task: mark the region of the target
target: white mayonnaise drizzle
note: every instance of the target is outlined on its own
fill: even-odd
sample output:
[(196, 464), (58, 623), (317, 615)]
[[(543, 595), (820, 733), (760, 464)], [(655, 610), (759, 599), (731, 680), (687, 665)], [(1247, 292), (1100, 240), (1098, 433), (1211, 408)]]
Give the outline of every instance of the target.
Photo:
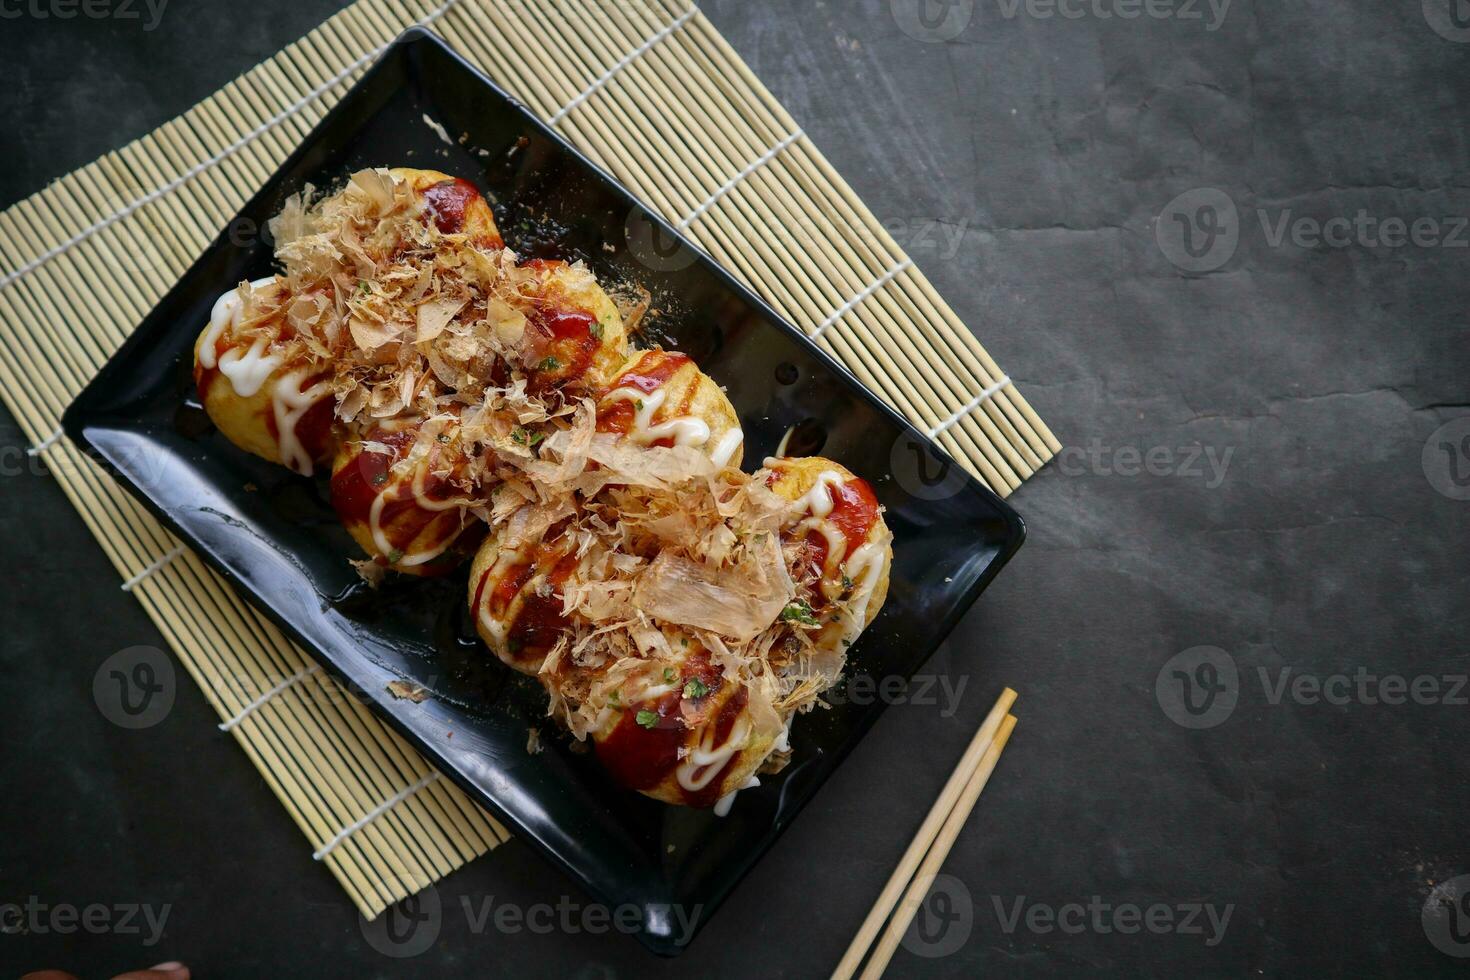
[[(242, 290), (238, 286), (219, 297), (212, 309), (209, 327), (200, 345), (199, 355), (200, 364), (207, 369), (216, 368), (216, 347), (219, 339), (227, 328), (237, 324), (243, 306), (244, 298)], [(249, 282), (250, 289), (258, 289), (275, 283), (274, 275)]]
[(242, 352), (238, 346), (230, 348), (218, 360), (218, 370), (229, 379), (236, 395), (242, 398), (249, 398), (257, 394), (265, 382), (281, 364), (281, 356), (267, 353), (268, 341), (266, 337), (258, 337), (248, 350)]
[(296, 425), (310, 408), (331, 394), (331, 385), (322, 380), (303, 391), (302, 386), (309, 373), (304, 368), (279, 378), (272, 391), (272, 404), (278, 435), (281, 460), (287, 467), (304, 476), (312, 476), (314, 460), (297, 437)]
[[(786, 457), (789, 441), (796, 430), (796, 426), (791, 426), (786, 430), (776, 448), (774, 455), (776, 457)], [(769, 465), (771, 460), (769, 458), (766, 465)]]
[(516, 565), (522, 562), (520, 550), (503, 550), (498, 556), (489, 573), (477, 612), (478, 620), (494, 638), (497, 644), (502, 645), (506, 644), (508, 637), (508, 625), (490, 615), (491, 599), (499, 582)]
[(761, 785), (758, 777), (752, 775), (739, 787), (719, 799), (713, 809), (715, 816), (726, 817), (730, 811), (736, 796), (742, 790), (754, 788)]
[[(709, 425), (703, 420), (693, 416), (682, 416), (654, 424), (653, 417), (666, 400), (667, 390), (662, 387), (648, 394), (634, 387), (616, 388), (606, 396), (606, 401), (632, 401), (635, 407), (635, 416), (630, 437), (639, 445), (648, 446), (662, 439), (671, 438), (676, 446), (704, 447), (708, 445), (712, 435)], [(737, 427), (727, 430), (709, 450), (710, 459), (719, 467), (727, 466), (735, 451), (743, 442), (743, 431)]]
[(798, 525), (797, 531), (815, 532), (823, 537), (826, 547), (822, 572), (824, 580), (831, 579), (837, 574), (842, 562), (846, 557), (849, 544), (843, 531), (831, 521), (819, 518), (807, 518)]
[[(474, 502), (457, 497), (442, 501), (432, 499), (424, 491), (424, 479), (427, 473), (427, 465), (416, 466), (411, 488), (415, 506), (427, 511), (438, 512), (453, 509), (463, 510)], [(391, 490), (386, 488), (374, 498), (369, 517), (369, 527), (375, 544), (386, 557), (396, 550), (385, 534), (381, 521), (382, 512)], [(450, 547), (468, 525), (462, 520), (459, 527), (441, 542), (425, 550), (405, 554), (394, 564), (400, 567), (420, 565), (435, 559)]]
[(834, 506), (834, 499), (830, 488), (844, 483), (846, 478), (838, 471), (828, 470), (820, 473), (811, 489), (797, 501), (797, 511), (805, 511), (818, 518), (825, 518), (830, 514)]
[(795, 716), (794, 714), (787, 718), (782, 731), (773, 742), (771, 752), (785, 752), (790, 751), (789, 739), (792, 725)]
[(700, 743), (680, 763), (677, 770), (677, 780), (680, 786), (687, 791), (698, 791), (706, 788), (735, 754), (745, 748), (748, 742), (752, 726), (748, 718), (742, 715), (737, 721), (725, 742), (720, 747), (713, 747), (709, 744), (715, 735), (713, 726), (707, 727), (702, 734)]
[(881, 579), (887, 564), (887, 554), (886, 541), (880, 540), (867, 542), (854, 551), (845, 564), (847, 577), (854, 583), (855, 590), (849, 606), (851, 618), (844, 627), (844, 638), (850, 644), (866, 628), (868, 607), (877, 584)]
[(666, 399), (668, 393), (663, 387), (647, 395), (637, 388), (626, 387), (616, 389), (607, 395), (607, 401), (633, 401), (635, 406), (635, 418), (632, 430), (629, 435), (637, 444), (646, 446), (665, 438), (672, 438), (676, 446), (700, 447), (707, 443), (711, 434), (708, 424), (698, 418), (687, 416), (670, 419), (656, 425), (652, 423), (653, 415)]
[[(827, 543), (822, 586), (824, 594), (829, 594), (828, 586), (839, 568), (853, 584), (853, 595), (848, 608), (851, 614), (844, 626), (843, 637), (849, 645), (865, 629), (868, 609), (875, 588), (887, 566), (887, 552), (885, 540), (869, 541), (848, 553), (849, 544), (841, 530), (826, 519), (836, 504), (831, 488), (847, 482), (839, 472), (829, 470), (821, 473), (812, 487), (797, 503), (797, 511), (807, 511), (814, 516), (803, 521), (799, 528), (820, 533)], [(767, 466), (780, 461), (767, 459)], [(836, 556), (843, 556), (840, 565)]]
[(729, 465), (734, 453), (743, 442), (743, 431), (739, 428), (732, 428), (722, 436), (710, 453), (710, 457), (715, 464), (722, 468)]

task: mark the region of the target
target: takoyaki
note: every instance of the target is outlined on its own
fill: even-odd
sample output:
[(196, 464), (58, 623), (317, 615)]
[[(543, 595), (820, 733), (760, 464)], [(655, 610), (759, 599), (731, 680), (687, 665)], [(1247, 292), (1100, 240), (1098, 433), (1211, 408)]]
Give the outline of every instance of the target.
[(563, 589), (589, 560), (585, 554), (579, 555), (570, 536), (550, 533), (516, 547), (505, 547), (506, 530), (498, 529), (487, 536), (474, 558), (469, 579), (470, 606), (477, 632), (494, 654), (511, 668), (533, 676), (539, 672), (548, 653), (571, 625), (563, 613)]
[(591, 733), (597, 758), (619, 784), (664, 802), (704, 808), (749, 785), (754, 773), (768, 757), (784, 729), (764, 685), (729, 678), (692, 637), (670, 635), (672, 659), (630, 659), (619, 661), (593, 684), (592, 698), (604, 706)]
[(239, 286), (220, 298), (195, 348), (195, 376), (203, 406), (225, 436), (251, 452), (305, 473), (331, 460), (331, 500), (346, 529), (372, 559), (356, 565), (374, 583), (380, 567), (418, 576), (445, 574), (474, 553), (466, 592), (477, 631), (498, 659), (544, 685), (552, 712), (577, 738), (590, 738), (596, 755), (618, 784), (667, 803), (720, 809), (734, 793), (785, 763), (790, 720), (838, 677), (847, 647), (877, 615), (888, 592), (892, 540), (871, 486), (826, 459), (773, 458), (753, 477), (740, 472), (744, 433), (725, 393), (685, 355), (660, 349), (632, 352), (620, 309), (583, 264), (539, 259), (523, 262), (504, 246), (489, 205), (473, 185), (434, 170), (380, 168), (356, 172), (341, 192), (311, 205), (306, 194), (295, 196), (272, 223), (283, 274)]
[(743, 433), (733, 406), (715, 382), (682, 353), (655, 349), (635, 353), (631, 361), (623, 368), (597, 406), (597, 430), (624, 434), (643, 447), (685, 445), (703, 449), (719, 467), (739, 467), (743, 453)]
[(484, 532), (484, 524), (470, 512), (480, 499), (466, 490), (468, 480), (456, 419), (404, 416), (361, 426), (353, 436), (342, 440), (333, 465), (331, 499), (338, 516), (352, 537), (378, 564), (399, 572), (421, 576), (442, 575), (455, 568), (473, 549)]
[(586, 268), (554, 260), (531, 260), (521, 267), (531, 275), (520, 285), (520, 295), (513, 302), (526, 316), (526, 327), (522, 342), (522, 365), (531, 393), (543, 393), (564, 388), (576, 392), (601, 393), (622, 367), (628, 356), (628, 337), (618, 308)]
[(466, 180), (435, 171), (410, 168), (392, 168), (389, 172), (395, 177), (406, 181), (422, 202), (425, 217), (443, 234), (463, 234), (473, 243), (483, 248), (498, 249), (504, 245), (491, 209), (475, 185)]
[(220, 432), (242, 449), (308, 476), (332, 455), (335, 403), (329, 371), (312, 363), (299, 345), (289, 344), (295, 334), (285, 312), (291, 297), (274, 275), (237, 287), (218, 298), (195, 346), (194, 376), (201, 404)]
[[(876, 617), (888, 593), (891, 559), (891, 536), (871, 487), (838, 463), (821, 457), (775, 458), (765, 460), (764, 468), (756, 476), (780, 496), (797, 502), (798, 519), (784, 534), (796, 554), (795, 576), (804, 588), (785, 618), (796, 627), (815, 627), (814, 643), (841, 651)], [(827, 608), (835, 604), (840, 613), (835, 617), (827, 615)]]

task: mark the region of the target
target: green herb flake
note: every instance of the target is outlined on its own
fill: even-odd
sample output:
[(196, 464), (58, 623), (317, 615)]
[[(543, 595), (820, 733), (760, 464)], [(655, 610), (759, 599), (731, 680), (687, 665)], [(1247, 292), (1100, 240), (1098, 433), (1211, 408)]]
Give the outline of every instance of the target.
[(602, 325), (599, 321), (594, 321), (589, 327), (589, 332), (594, 339), (602, 340), (604, 336), (604, 329)]
[(851, 590), (854, 586), (853, 580), (847, 575), (843, 573), (841, 580), (842, 588), (845, 590)]
[(540, 431), (528, 430), (523, 427), (517, 426), (512, 431), (511, 436), (514, 442), (518, 444), (530, 447), (534, 447), (545, 439), (545, 433)]
[(696, 700), (702, 698), (708, 694), (709, 690), (708, 686), (697, 678), (693, 678), (686, 683), (683, 690), (683, 697), (687, 699)]
[(537, 368), (542, 371), (553, 371), (559, 368), (561, 365), (560, 361), (554, 356), (548, 356), (538, 363)]
[(393, 549), (388, 556), (389, 563), (395, 564), (401, 561), (405, 554), (399, 549)]
[(820, 624), (811, 607), (804, 601), (798, 600), (785, 607), (781, 614), (781, 619), (786, 622), (793, 622), (810, 626), (816, 626)]
[(677, 676), (675, 670), (670, 667), (665, 667), (663, 671), (663, 678), (665, 683), (673, 683)]
[(365, 295), (371, 292), (371, 283), (365, 279), (360, 279), (358, 282), (358, 288), (360, 293)]
[(616, 708), (621, 707), (620, 696), (620, 688), (614, 690), (609, 694), (608, 701), (609, 705)]
[(636, 721), (638, 725), (647, 729), (652, 729), (656, 727), (659, 721), (659, 716), (656, 712), (647, 710), (639, 710), (636, 715)]

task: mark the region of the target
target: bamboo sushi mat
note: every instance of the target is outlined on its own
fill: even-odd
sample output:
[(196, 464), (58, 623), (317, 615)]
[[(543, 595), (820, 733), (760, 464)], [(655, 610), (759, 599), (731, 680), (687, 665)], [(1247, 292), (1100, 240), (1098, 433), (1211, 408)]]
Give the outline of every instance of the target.
[(1061, 447), (967, 328), (704, 16), (681, 0), (563, 0), (531, 4), (505, 0), (362, 0), (160, 129), (65, 177), (0, 215), (0, 394), (105, 551), (233, 735), (364, 916), (369, 916), (507, 840), (507, 830), (332, 679), (58, 432), (64, 408), (234, 214), (399, 32), (415, 23), (430, 27), (709, 252), (1000, 495), (1008, 495)]

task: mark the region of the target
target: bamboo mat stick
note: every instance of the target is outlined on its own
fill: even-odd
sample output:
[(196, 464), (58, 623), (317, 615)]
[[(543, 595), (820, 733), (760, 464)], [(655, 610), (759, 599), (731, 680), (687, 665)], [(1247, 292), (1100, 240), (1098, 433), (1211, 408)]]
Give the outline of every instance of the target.
[(832, 976), (834, 980), (842, 980), (853, 975), (921, 863), (970, 779), (994, 741), (1017, 696), (1016, 691), (1006, 687), (976, 733), (886, 884)]

